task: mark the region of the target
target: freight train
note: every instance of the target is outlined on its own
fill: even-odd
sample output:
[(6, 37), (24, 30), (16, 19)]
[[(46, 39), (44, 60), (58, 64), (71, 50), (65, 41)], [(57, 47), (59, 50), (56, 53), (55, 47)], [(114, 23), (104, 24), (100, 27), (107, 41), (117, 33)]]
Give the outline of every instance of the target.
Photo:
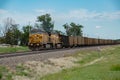
[(120, 43), (120, 42), (116, 41), (117, 40), (103, 39), (91, 38), (87, 37), (75, 36), (67, 36), (54, 33), (49, 34), (45, 32), (40, 30), (41, 29), (35, 29), (31, 30), (31, 31), (29, 35), (29, 41), (28, 45), (31, 50), (38, 50), (45, 49), (60, 48), (65, 48), (72, 47), (70, 48), (75, 47), (88, 46), (103, 45), (109, 45), (116, 44)]

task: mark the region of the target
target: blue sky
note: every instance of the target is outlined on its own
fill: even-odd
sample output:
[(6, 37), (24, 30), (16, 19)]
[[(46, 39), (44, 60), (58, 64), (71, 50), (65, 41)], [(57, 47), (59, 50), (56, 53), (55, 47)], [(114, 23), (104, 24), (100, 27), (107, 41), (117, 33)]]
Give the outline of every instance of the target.
[(20, 24), (20, 26), (26, 25), (30, 22), (31, 25), (35, 25), (34, 24), (36, 20), (37, 16), (39, 16), (46, 13), (50, 13), (52, 18), (55, 23), (55, 29), (63, 31), (65, 31), (62, 25), (66, 23), (74, 22), (78, 24), (80, 24), (84, 26), (83, 30), (84, 36), (93, 37), (98, 38), (98, 37), (107, 39), (116, 39), (120, 38), (120, 0), (0, 0), (0, 25), (3, 26), (3, 23), (6, 18), (9, 17), (13, 18), (17, 24)]

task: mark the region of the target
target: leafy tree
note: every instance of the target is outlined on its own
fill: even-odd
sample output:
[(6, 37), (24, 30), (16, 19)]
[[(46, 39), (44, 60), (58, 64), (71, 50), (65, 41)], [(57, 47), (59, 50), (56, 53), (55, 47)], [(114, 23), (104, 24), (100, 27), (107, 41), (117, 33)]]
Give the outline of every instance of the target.
[(13, 38), (13, 44), (15, 45), (19, 44), (18, 43), (19, 40), (20, 42), (21, 32), (18, 28), (18, 26), (19, 25), (16, 24), (12, 25), (12, 31), (11, 29), (13, 36), (12, 40)]
[(4, 28), (2, 30), (3, 35), (4, 39), (3, 37), (4, 40), (1, 41), (5, 41), (3, 42), (9, 44), (13, 45), (17, 45), (20, 38), (20, 33), (21, 33), (19, 29), (18, 28), (18, 24), (15, 24), (15, 21), (11, 18), (6, 18), (4, 22)]
[(18, 42), (20, 39), (21, 32), (20, 31), (18, 28), (18, 25), (16, 24), (13, 25), (12, 23), (11, 26), (6, 33), (5, 40), (7, 44), (16, 45), (18, 44)]
[(69, 36), (82, 36), (82, 30), (83, 26), (78, 24), (76, 24), (72, 22), (71, 22), (69, 26), (67, 23), (62, 26), (66, 29), (66, 34)]
[(70, 27), (67, 23), (62, 26), (66, 29), (66, 33), (69, 37), (71, 35), (70, 28)]
[(82, 25), (76, 24), (72, 22), (70, 25), (71, 26), (70, 30), (73, 36), (82, 36), (82, 30), (83, 26)]
[(29, 32), (31, 31), (32, 27), (33, 26), (28, 25), (27, 26), (23, 26), (22, 31), (23, 29), (23, 33), (21, 35), (21, 45), (28, 45), (29, 37)]
[(13, 42), (12, 39), (13, 41), (12, 37), (13, 39), (13, 34), (11, 30), (9, 28), (7, 32), (6, 31), (5, 42), (7, 44), (11, 44), (12, 46)]
[(4, 37), (0, 37), (0, 44), (3, 43), (5, 43), (5, 41)]
[(46, 14), (44, 15), (38, 16), (37, 19), (38, 22), (41, 22), (41, 25), (40, 25), (44, 30), (45, 31), (50, 34), (53, 30), (54, 26), (54, 23), (52, 21), (52, 17), (51, 19), (50, 14)]

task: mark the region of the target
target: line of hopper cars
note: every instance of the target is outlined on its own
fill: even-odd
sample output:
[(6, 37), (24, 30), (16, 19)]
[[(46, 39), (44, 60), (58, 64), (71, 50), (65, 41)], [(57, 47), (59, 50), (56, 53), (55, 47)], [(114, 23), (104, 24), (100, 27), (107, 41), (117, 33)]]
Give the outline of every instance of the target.
[(64, 48), (73, 47), (88, 46), (103, 45), (107, 45), (116, 44), (120, 43), (120, 42), (114, 41), (116, 40), (104, 39), (100, 39), (92, 38), (77, 36), (69, 36), (61, 35), (53, 33), (49, 34), (45, 32), (42, 32), (42, 31), (38, 29), (34, 29), (34, 31), (33, 29), (29, 35), (29, 41), (28, 45), (31, 50), (38, 50), (45, 49), (58, 48), (62, 48), (66, 47)]

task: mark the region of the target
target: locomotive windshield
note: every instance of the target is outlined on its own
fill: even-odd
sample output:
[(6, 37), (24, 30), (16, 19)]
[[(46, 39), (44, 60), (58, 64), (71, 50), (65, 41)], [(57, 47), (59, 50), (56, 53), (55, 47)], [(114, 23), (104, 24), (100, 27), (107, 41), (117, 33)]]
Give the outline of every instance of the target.
[(39, 29), (32, 29), (30, 32), (30, 34), (34, 34), (39, 33), (40, 34), (45, 32)]

